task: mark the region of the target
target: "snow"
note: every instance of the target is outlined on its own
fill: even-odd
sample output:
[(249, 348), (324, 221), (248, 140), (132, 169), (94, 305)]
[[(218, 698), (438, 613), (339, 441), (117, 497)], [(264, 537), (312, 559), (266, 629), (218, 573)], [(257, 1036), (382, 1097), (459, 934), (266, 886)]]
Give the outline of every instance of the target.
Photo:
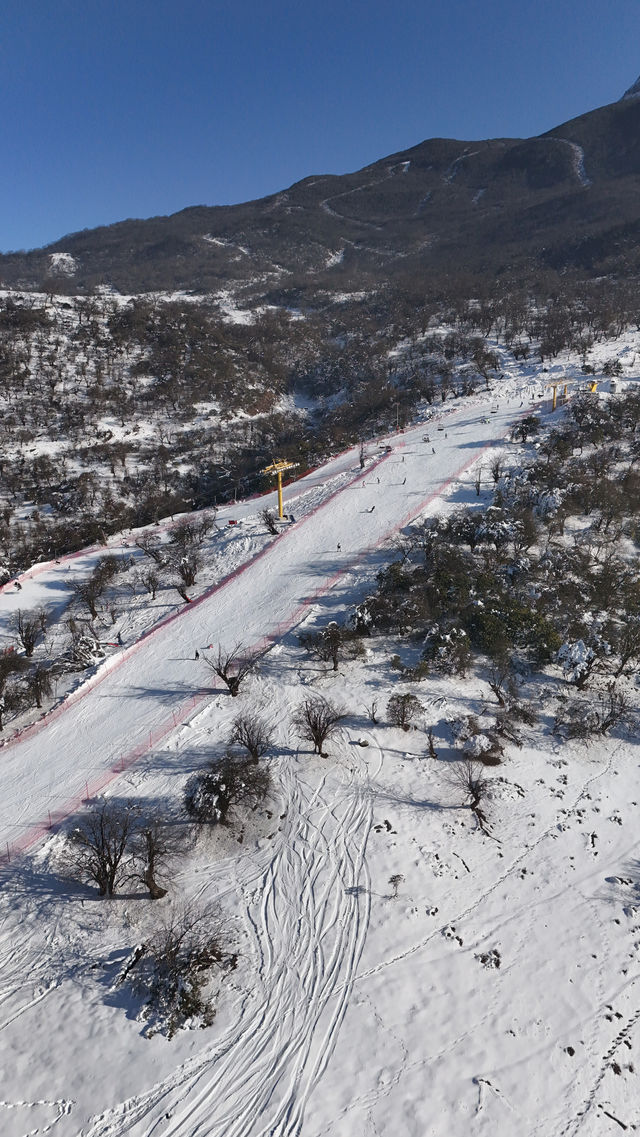
[(51, 271), (70, 276), (74, 275), (78, 267), (77, 262), (72, 255), (64, 252), (50, 254), (49, 259)]
[(583, 148), (576, 143), (563, 139), (557, 139), (571, 148), (573, 155), (573, 165), (576, 176), (581, 185), (588, 187), (592, 185), (592, 181), (588, 177), (585, 170), (585, 157)]
[(330, 268), (342, 263), (344, 256), (344, 246), (343, 248), (329, 254), (325, 263), (325, 268)]
[[(3, 1137), (52, 1132), (55, 1137), (355, 1137), (362, 1135), (596, 1137), (639, 1122), (635, 1081), (640, 890), (634, 815), (640, 793), (637, 747), (631, 739), (601, 739), (589, 749), (524, 742), (491, 777), (491, 837), (481, 834), (450, 777), (457, 758), (453, 724), (471, 704), (480, 721), (489, 691), (479, 678), (436, 677), (419, 686), (424, 721), (408, 733), (384, 723), (384, 706), (398, 681), (387, 667), (392, 645), (372, 644), (365, 658), (331, 673), (302, 654), (295, 634), (305, 625), (341, 617), (368, 594), (392, 554), (388, 542), (408, 521), (474, 500), (475, 468), (505, 444), (511, 425), (549, 380), (532, 364), (512, 365), (497, 388), (430, 413), (427, 444), (424, 421), (371, 447), (362, 471), (355, 448), (285, 489), (286, 509), (296, 517), (275, 540), (259, 533), (258, 513), (274, 495), (224, 508), (217, 517), (225, 538), (213, 537), (208, 587), (192, 603), (169, 611), (130, 609), (125, 642), (55, 713), (1, 748), (0, 847), (11, 851), (0, 895), (0, 1047), (3, 1076), (0, 1127)], [(60, 857), (65, 827), (48, 829), (49, 819), (77, 810), (88, 794), (176, 809), (187, 778), (223, 746), (239, 708), (256, 708), (277, 733), (271, 764), (278, 797), (269, 812), (251, 816), (241, 846), (232, 830), (199, 841), (191, 857), (179, 866), (167, 900), (147, 902), (131, 888), (110, 902), (65, 878)], [(176, 899), (223, 903), (238, 952), (238, 969), (220, 981), (211, 1027), (146, 1039), (135, 1003), (115, 982), (126, 957)], [(102, 549), (40, 567), (0, 592), (0, 632), (14, 611), (65, 598), (64, 579), (89, 571)], [(348, 713), (327, 759), (311, 756), (290, 730), (290, 712), (308, 690), (341, 701)], [(195, 646), (241, 643), (272, 648), (235, 701), (194, 658)], [(424, 730), (432, 726), (438, 759), (427, 758)], [(130, 550), (130, 535), (112, 540), (108, 551)], [(379, 723), (368, 712), (377, 699)]]

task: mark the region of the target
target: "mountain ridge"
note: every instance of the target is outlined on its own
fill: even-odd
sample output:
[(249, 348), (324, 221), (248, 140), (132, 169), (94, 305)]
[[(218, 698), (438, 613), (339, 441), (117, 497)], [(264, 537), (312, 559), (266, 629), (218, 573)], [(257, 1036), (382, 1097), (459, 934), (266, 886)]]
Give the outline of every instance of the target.
[[(257, 294), (276, 288), (332, 289), (338, 280), (354, 283), (455, 271), (500, 274), (506, 271), (572, 270), (597, 276), (613, 269), (630, 274), (640, 269), (636, 230), (640, 220), (640, 103), (628, 90), (618, 101), (579, 116), (530, 139), (502, 138), (472, 141), (432, 137), (344, 175), (309, 175), (275, 194), (230, 206), (191, 205), (170, 215), (124, 221), (72, 233), (38, 250), (0, 255), (0, 281), (9, 288), (49, 288), (59, 291), (90, 292), (98, 285), (108, 285), (122, 292), (144, 292), (175, 288), (206, 292), (230, 285)], [(607, 238), (622, 229), (629, 236), (629, 247), (609, 265)]]

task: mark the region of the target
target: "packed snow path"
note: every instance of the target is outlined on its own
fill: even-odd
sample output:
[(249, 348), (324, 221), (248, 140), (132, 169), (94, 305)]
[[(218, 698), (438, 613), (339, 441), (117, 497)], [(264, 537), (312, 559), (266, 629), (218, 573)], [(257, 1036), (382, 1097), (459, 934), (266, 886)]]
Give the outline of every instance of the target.
[[(252, 646), (282, 632), (306, 614), (306, 606), (317, 596), (340, 584), (353, 565), (380, 564), (384, 555), (377, 550), (392, 533), (419, 513), (508, 430), (521, 405), (516, 398), (489, 415), (468, 403), (425, 428), (424, 424), (396, 437), (392, 451), (373, 469), (358, 476), (357, 451), (349, 455), (355, 478), (310, 514), (302, 517), (232, 579), (196, 604), (186, 606), (180, 616), (110, 661), (83, 696), (72, 701), (43, 728), (2, 749), (3, 793), (0, 803), (0, 848), (11, 852), (30, 846), (48, 826), (50, 818), (70, 812), (88, 794), (99, 792), (115, 771), (169, 732), (173, 723), (183, 719), (190, 700), (205, 684), (214, 688), (213, 677), (194, 659), (195, 649), (207, 644)], [(288, 486), (287, 499), (293, 502), (301, 486)], [(328, 478), (339, 463), (329, 463), (326, 469)], [(255, 512), (256, 504), (246, 503), (244, 510)]]
[[(87, 1137), (144, 1137), (161, 1124), (163, 1137), (297, 1137), (301, 1133), (306, 1103), (329, 1063), (350, 996), (366, 936), (371, 899), (365, 852), (374, 809), (365, 763), (345, 771), (331, 765), (314, 788), (298, 775), (291, 760), (281, 771), (288, 816), (271, 853), (239, 860), (236, 872), (238, 890), (243, 897), (252, 954), (258, 965), (252, 988), (238, 1005), (236, 1020), (225, 1035), (148, 1092), (99, 1117)], [(379, 772), (381, 754), (373, 759), (373, 773)]]

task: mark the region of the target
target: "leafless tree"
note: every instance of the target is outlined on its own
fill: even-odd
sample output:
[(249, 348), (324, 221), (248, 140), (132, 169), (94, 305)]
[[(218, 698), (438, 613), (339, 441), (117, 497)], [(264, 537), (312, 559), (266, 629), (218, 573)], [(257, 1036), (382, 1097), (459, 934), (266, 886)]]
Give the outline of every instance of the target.
[(506, 707), (509, 695), (514, 694), (513, 687), (513, 674), (509, 660), (505, 658), (501, 659), (499, 657), (491, 666), (489, 671), (488, 684), (491, 690), (495, 696), (500, 707)]
[(41, 610), (25, 613), (19, 608), (14, 617), (13, 625), (24, 650), (26, 657), (30, 658), (33, 654), (36, 645), (46, 631), (47, 625), (47, 615), (45, 611)]
[(332, 621), (323, 628), (316, 632), (302, 633), (299, 637), (300, 644), (309, 652), (324, 662), (331, 662), (333, 670), (337, 672), (339, 662), (345, 658), (357, 658), (363, 654), (362, 644), (359, 636), (355, 631)]
[(377, 715), (378, 711), (378, 700), (373, 700), (366, 708), (369, 717), (372, 724), (376, 725), (378, 721)]
[(279, 531), (275, 516), (272, 510), (266, 508), (261, 511), (260, 516), (266, 527), (268, 532), (272, 535), (276, 535)]
[(183, 555), (175, 567), (185, 586), (186, 587), (192, 587), (196, 582), (197, 574), (201, 567), (202, 563), (200, 558), (194, 549)]
[(400, 885), (405, 879), (402, 874), (393, 874), (389, 879), (389, 884), (393, 887), (393, 892), (390, 898), (392, 899), (396, 899), (398, 895), (398, 890)]
[(172, 863), (185, 849), (186, 841), (183, 829), (177, 827), (161, 818), (154, 817), (140, 821), (136, 826), (133, 841), (133, 854), (136, 868), (140, 878), (147, 888), (151, 899), (160, 899), (166, 895), (167, 889), (158, 884), (157, 878), (158, 874), (165, 877), (171, 872)]
[(70, 833), (69, 850), (72, 864), (81, 877), (95, 882), (101, 896), (111, 897), (115, 894), (123, 876), (130, 849), (134, 820), (132, 809), (124, 805), (104, 802), (94, 810), (87, 813)]
[(490, 467), (491, 477), (496, 485), (499, 481), (503, 472), (503, 460), (501, 456), (496, 456), (491, 460)]
[(234, 744), (244, 747), (255, 762), (266, 753), (272, 741), (273, 729), (261, 718), (247, 712), (237, 716), (232, 723), (232, 728), (229, 740), (230, 744)]
[(428, 749), (429, 756), (434, 759), (438, 759), (438, 755), (435, 746), (433, 731), (433, 728), (430, 726), (427, 733)]
[(462, 789), (465, 796), (465, 803), (475, 815), (479, 828), (484, 832), (488, 834), (488, 823), (482, 804), (486, 799), (490, 790), (490, 781), (486, 778), (482, 764), (471, 759), (463, 759), (462, 761), (451, 766), (451, 777), (453, 784)]
[(155, 600), (157, 591), (160, 586), (160, 580), (156, 572), (149, 568), (148, 570), (140, 574), (139, 580), (143, 586), (150, 595), (152, 600)]
[(155, 544), (153, 539), (150, 534), (142, 534), (135, 542), (136, 546), (147, 556), (157, 564), (161, 568), (165, 566), (167, 562), (166, 556), (161, 547)]
[(98, 602), (104, 593), (105, 586), (105, 582), (98, 577), (92, 575), (88, 580), (77, 582), (72, 585), (72, 590), (77, 601), (87, 607), (92, 619), (98, 618)]
[(27, 688), (32, 697), (35, 702), (37, 708), (41, 708), (43, 698), (48, 698), (52, 694), (53, 688), (53, 676), (51, 668), (43, 665), (38, 665), (31, 670), (26, 678)]
[(245, 650), (241, 644), (237, 643), (231, 649), (225, 649), (222, 645), (218, 645), (217, 651), (214, 657), (203, 656), (204, 662), (223, 682), (233, 697), (238, 695), (242, 683), (247, 676), (254, 671), (260, 661), (269, 649), (262, 649), (250, 651)]
[(10, 649), (0, 653), (0, 731), (2, 731), (4, 726), (4, 714), (7, 709), (7, 683), (11, 676), (19, 673), (25, 670), (27, 666), (26, 660), (21, 656)]
[(337, 731), (339, 724), (345, 717), (345, 711), (322, 696), (310, 696), (303, 700), (297, 709), (292, 719), (293, 724), (300, 737), (305, 740), (313, 743), (315, 753), (325, 756), (323, 749), (325, 742)]

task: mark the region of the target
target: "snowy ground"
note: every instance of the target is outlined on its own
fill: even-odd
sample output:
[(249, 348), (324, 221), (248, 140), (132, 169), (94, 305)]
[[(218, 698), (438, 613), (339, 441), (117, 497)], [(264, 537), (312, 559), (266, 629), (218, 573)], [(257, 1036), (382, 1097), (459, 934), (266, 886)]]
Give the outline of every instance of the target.
[[(640, 1099), (636, 1082), (640, 924), (640, 876), (633, 813), (640, 798), (638, 751), (632, 741), (607, 740), (589, 747), (524, 745), (493, 773), (492, 838), (480, 834), (450, 775), (455, 752), (448, 723), (463, 706), (480, 710), (489, 690), (478, 680), (428, 680), (418, 690), (426, 710), (420, 730), (408, 734), (384, 724), (384, 706), (398, 684), (381, 643), (334, 675), (302, 654), (295, 637), (302, 624), (338, 616), (363, 596), (389, 555), (387, 540), (412, 517), (470, 499), (476, 469), (543, 388), (531, 368), (513, 369), (499, 394), (460, 401), (432, 421), (401, 434), (361, 472), (354, 451), (286, 491), (295, 521), (276, 541), (258, 537), (254, 517), (265, 501), (230, 507), (219, 520), (246, 520), (247, 532), (227, 541), (216, 573), (233, 575), (150, 629), (148, 609), (131, 614), (123, 648), (57, 712), (1, 749), (0, 839), (10, 855), (0, 896), (0, 1050), (3, 1073), (0, 1130), (7, 1137), (53, 1132), (54, 1137), (387, 1137), (473, 1137), (520, 1134), (550, 1137), (615, 1133), (640, 1126)], [(48, 814), (63, 815), (102, 790), (121, 800), (176, 810), (186, 778), (220, 748), (240, 703), (260, 712), (278, 732), (272, 765), (277, 798), (241, 835), (224, 833), (201, 840), (174, 880), (173, 898), (221, 901), (239, 954), (238, 968), (220, 982), (217, 1018), (207, 1030), (148, 1038), (116, 979), (125, 958), (171, 900), (150, 903), (133, 890), (108, 903), (56, 871), (64, 829), (48, 831)], [(290, 729), (290, 712), (309, 689), (342, 701), (348, 713), (328, 760), (311, 757)], [(274, 642), (259, 671), (232, 701), (193, 658), (196, 645)], [(18, 594), (5, 588), (0, 615), (63, 595), (59, 579), (85, 563), (80, 559), (39, 568)], [(426, 726), (433, 726), (438, 761), (425, 757)], [(375, 726), (367, 710), (376, 699), (383, 714)]]

